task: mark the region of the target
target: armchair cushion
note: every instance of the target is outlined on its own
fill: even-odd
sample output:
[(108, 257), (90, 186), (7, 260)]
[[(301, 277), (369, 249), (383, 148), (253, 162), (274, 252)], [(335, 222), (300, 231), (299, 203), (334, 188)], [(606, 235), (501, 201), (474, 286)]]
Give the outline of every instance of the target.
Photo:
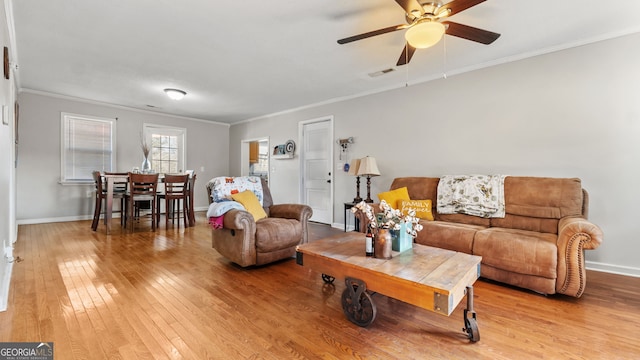
[(299, 244), (302, 237), (302, 225), (300, 221), (292, 219), (278, 218), (264, 218), (256, 223), (256, 247), (258, 252), (263, 253), (279, 250), (291, 247)]

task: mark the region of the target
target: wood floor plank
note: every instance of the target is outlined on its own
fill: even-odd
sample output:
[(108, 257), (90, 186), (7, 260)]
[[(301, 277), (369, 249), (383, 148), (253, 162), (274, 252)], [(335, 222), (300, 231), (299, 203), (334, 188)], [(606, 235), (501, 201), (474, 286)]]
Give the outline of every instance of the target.
[[(14, 264), (7, 311), (0, 313), (0, 341), (53, 341), (56, 359), (343, 359), (347, 358), (396, 359), (462, 358), (485, 359), (640, 359), (637, 336), (640, 325), (640, 278), (587, 271), (587, 286), (583, 298), (577, 299), (560, 295), (546, 296), (482, 279), (476, 282), (474, 298), (481, 338), (478, 343), (470, 343), (462, 331), (464, 300), (448, 318), (379, 294), (372, 295), (379, 314), (368, 328), (357, 327), (344, 317), (340, 298), (345, 283), (323, 284), (320, 274), (298, 265), (291, 259), (266, 266), (244, 269), (232, 264), (211, 248), (210, 230), (203, 213), (198, 213), (196, 227), (172, 227), (152, 232), (146, 223), (137, 224), (135, 233), (124, 231), (114, 222), (112, 236), (105, 235), (102, 222), (96, 232), (90, 231), (90, 221), (20, 225), (14, 254), (23, 260)], [(340, 230), (317, 224), (310, 224), (310, 240), (335, 235)]]

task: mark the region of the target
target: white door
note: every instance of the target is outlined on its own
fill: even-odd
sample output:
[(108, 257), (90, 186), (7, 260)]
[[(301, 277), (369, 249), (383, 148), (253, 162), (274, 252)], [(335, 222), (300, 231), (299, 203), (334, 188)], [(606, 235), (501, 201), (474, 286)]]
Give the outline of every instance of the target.
[(311, 221), (322, 223), (331, 224), (333, 220), (333, 197), (332, 148), (331, 143), (332, 133), (332, 122), (330, 118), (311, 121), (302, 124), (302, 151), (301, 151), (302, 163), (303, 184), (302, 189), (302, 202), (310, 206), (313, 210)]

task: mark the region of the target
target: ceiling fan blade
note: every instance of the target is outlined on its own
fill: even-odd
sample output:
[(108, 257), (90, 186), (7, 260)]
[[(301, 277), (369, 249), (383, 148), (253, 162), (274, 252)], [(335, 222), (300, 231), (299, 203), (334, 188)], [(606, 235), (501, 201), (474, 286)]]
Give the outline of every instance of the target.
[(458, 37), (484, 44), (490, 44), (500, 37), (500, 34), (477, 28), (453, 22), (448, 21), (444, 21), (443, 24), (447, 26), (445, 33), (449, 35)]
[(407, 24), (398, 25), (385, 28), (353, 36), (338, 40), (337, 42), (340, 44), (344, 44), (363, 39), (395, 31), (404, 29), (410, 26)]
[(487, 0), (454, 0), (440, 7), (437, 14), (440, 14), (446, 10), (450, 11), (447, 16), (451, 16), (462, 11), (486, 1)]
[(423, 8), (417, 0), (395, 0), (405, 11), (407, 14), (411, 14), (412, 11), (416, 10), (420, 11), (421, 16), (424, 12)]
[(400, 57), (397, 62), (396, 66), (399, 66), (407, 64), (411, 59), (416, 50), (417, 49), (413, 47), (407, 43), (404, 48)]

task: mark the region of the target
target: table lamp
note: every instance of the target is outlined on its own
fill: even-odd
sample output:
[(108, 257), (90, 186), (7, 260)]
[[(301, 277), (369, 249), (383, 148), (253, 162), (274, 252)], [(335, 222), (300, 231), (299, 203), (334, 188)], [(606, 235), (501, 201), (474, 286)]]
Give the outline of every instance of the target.
[(372, 176), (379, 176), (380, 174), (379, 170), (377, 166), (375, 158), (368, 156), (360, 159), (360, 163), (358, 168), (357, 175), (367, 176), (367, 197), (364, 201), (368, 203), (374, 203), (370, 196), (370, 186), (371, 182), (370, 180)]
[(363, 200), (360, 196), (359, 191), (360, 193), (360, 176), (358, 175), (358, 171), (360, 164), (360, 159), (354, 159), (351, 163), (349, 168), (348, 175), (355, 176), (356, 176), (356, 196), (353, 200), (354, 203), (358, 203), (362, 201)]

